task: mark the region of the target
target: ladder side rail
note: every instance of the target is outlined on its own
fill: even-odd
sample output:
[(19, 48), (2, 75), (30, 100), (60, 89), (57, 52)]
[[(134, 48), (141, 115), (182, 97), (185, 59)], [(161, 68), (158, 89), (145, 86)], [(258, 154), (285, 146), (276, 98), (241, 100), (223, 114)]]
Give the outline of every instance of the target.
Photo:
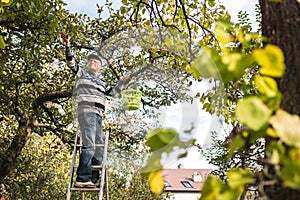
[(109, 200), (109, 194), (108, 181), (108, 170), (106, 169), (105, 177), (106, 185), (105, 183), (106, 190), (105, 188), (106, 194), (106, 200)]
[(105, 176), (106, 172), (107, 164), (107, 159), (108, 143), (109, 135), (109, 131), (106, 131), (105, 138), (105, 142), (103, 155), (102, 168), (101, 180), (100, 185), (99, 200), (102, 200), (103, 196), (104, 183), (106, 180)]
[(70, 172), (70, 177), (68, 187), (67, 196), (67, 200), (70, 200), (71, 198), (71, 190), (73, 179), (74, 172), (74, 168), (76, 160), (77, 145), (78, 137), (78, 133), (77, 131), (75, 138), (74, 148), (73, 149), (72, 160)]
[(83, 191), (81, 191), (81, 200), (85, 200), (85, 192)]

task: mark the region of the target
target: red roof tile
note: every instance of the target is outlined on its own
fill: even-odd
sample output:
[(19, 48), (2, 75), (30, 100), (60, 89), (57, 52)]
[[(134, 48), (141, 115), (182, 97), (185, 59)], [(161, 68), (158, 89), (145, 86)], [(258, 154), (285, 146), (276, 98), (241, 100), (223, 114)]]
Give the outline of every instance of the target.
[[(179, 169), (163, 169), (162, 174), (163, 179), (168, 182), (171, 186), (172, 187), (165, 187), (164, 191), (168, 191), (173, 192), (171, 191), (193, 192), (197, 192), (201, 190), (203, 186), (204, 181), (211, 172), (213, 170), (209, 169), (185, 169), (181, 168)], [(195, 182), (192, 177), (194, 173), (196, 173), (200, 174), (202, 178), (202, 182)], [(181, 182), (184, 181), (188, 181), (192, 186), (192, 188), (189, 188), (185, 187)]]

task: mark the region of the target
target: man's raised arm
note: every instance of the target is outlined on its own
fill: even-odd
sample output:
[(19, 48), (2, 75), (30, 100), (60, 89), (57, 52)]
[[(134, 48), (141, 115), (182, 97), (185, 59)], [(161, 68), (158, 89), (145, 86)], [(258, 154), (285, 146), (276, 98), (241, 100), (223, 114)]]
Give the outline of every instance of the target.
[(70, 41), (71, 37), (69, 35), (62, 33), (61, 36), (64, 42), (66, 49), (65, 53), (66, 57), (67, 65), (75, 74), (77, 73), (79, 68), (78, 67), (77, 63), (74, 58), (72, 53), (70, 45)]

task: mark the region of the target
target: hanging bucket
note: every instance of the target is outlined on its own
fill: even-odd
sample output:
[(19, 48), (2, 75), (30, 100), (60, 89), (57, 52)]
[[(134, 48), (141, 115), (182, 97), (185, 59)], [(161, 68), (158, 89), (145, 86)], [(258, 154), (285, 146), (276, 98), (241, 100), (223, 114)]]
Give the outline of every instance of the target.
[(141, 102), (142, 92), (138, 90), (130, 89), (126, 90), (121, 91), (122, 102), (125, 109), (128, 110), (137, 110), (139, 107)]

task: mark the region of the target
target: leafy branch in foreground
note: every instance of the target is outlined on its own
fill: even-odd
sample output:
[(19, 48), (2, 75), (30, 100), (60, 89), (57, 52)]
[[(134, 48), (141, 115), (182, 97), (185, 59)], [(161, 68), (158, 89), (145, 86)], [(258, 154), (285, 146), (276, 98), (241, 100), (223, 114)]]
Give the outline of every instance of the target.
[[(262, 138), (273, 142), (266, 144), (267, 152), (264, 160), (262, 164), (266, 165), (275, 166), (275, 174), (268, 180), (261, 177), (260, 173), (265, 174), (269, 172), (262, 171), (255, 175), (247, 166), (241, 166), (241, 168), (234, 168), (227, 173), (228, 180), (224, 183), (216, 177), (211, 177), (204, 185), (202, 192), (201, 199), (211, 200), (216, 199), (239, 199), (247, 187), (253, 186), (259, 188), (260, 195), (264, 195), (263, 187), (258, 186), (269, 184), (273, 182), (281, 181), (287, 186), (296, 189), (300, 189), (300, 177), (299, 150), (300, 120), (298, 116), (290, 114), (280, 109), (281, 96), (275, 79), (282, 76), (285, 69), (284, 58), (283, 54), (279, 48), (273, 45), (267, 45), (262, 48), (259, 47), (250, 52), (237, 51), (239, 49), (232, 49), (230, 44), (238, 42), (230, 33), (230, 24), (222, 22), (216, 25), (217, 38), (221, 41), (220, 49), (205, 48), (203, 54), (191, 64), (191, 71), (195, 77), (213, 78), (219, 81), (219, 86), (238, 80), (249, 70), (255, 69), (256, 73), (253, 73), (250, 80), (256, 90), (255, 94), (241, 96), (233, 107), (235, 115), (229, 116), (235, 121), (243, 125), (246, 129), (235, 136), (232, 141), (229, 147), (229, 156), (234, 156), (235, 151), (245, 146), (249, 147), (257, 142), (257, 140)], [(254, 34), (247, 34), (248, 40), (242, 37), (238, 38), (239, 43), (243, 44), (253, 37), (258, 37)], [(152, 174), (154, 184), (158, 179), (158, 168), (156, 172)], [(157, 193), (162, 192), (156, 187), (153, 191)], [(150, 186), (154, 186), (150, 181)], [(212, 183), (215, 187), (210, 187)], [(155, 162), (159, 168), (160, 165)], [(148, 177), (152, 177), (150, 173)]]

